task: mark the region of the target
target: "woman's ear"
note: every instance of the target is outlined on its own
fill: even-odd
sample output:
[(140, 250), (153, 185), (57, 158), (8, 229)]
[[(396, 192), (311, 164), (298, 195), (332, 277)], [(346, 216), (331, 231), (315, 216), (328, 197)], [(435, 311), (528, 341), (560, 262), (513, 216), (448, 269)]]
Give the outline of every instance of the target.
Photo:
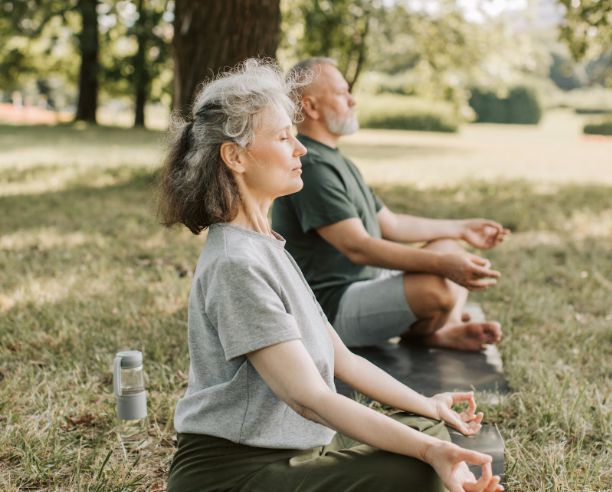
[(221, 158), (226, 165), (234, 172), (240, 174), (245, 173), (245, 168), (243, 164), (242, 154), (241, 150), (237, 144), (233, 142), (224, 142), (220, 148), (220, 154)]

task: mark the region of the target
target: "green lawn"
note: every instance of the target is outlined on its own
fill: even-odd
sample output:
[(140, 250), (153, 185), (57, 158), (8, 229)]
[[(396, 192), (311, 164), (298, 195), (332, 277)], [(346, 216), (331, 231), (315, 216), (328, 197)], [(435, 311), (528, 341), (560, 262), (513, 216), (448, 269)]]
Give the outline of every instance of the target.
[[(0, 451), (0, 490), (162, 490), (174, 443), (172, 421), (175, 403), (187, 385), (186, 304), (191, 274), (203, 241), (184, 230), (165, 230), (156, 223), (152, 178), (160, 159), (163, 137), (161, 133), (107, 128), (27, 128), (0, 126)], [(455, 135), (368, 131), (347, 140), (345, 147), (392, 210), (437, 217), (487, 216), (502, 222), (514, 231), (510, 241), (488, 255), (504, 276), (498, 287), (475, 296), (489, 316), (500, 320), (506, 332), (501, 348), (508, 380), (516, 393), (487, 410), (487, 421), (496, 423), (506, 440), (507, 481), (511, 491), (611, 491), (610, 385), (612, 352), (612, 169), (612, 140), (589, 140), (579, 136), (578, 121), (561, 114), (536, 129), (473, 124)], [(110, 372), (115, 351), (127, 348), (143, 349), (148, 379), (151, 445), (136, 459), (125, 460), (118, 447)]]

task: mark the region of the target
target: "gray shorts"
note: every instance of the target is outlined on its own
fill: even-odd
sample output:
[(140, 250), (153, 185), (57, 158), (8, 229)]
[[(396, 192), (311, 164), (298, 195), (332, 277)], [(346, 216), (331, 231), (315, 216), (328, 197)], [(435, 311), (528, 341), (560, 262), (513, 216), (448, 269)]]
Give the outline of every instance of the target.
[(402, 334), (406, 332), (417, 319), (406, 301), (403, 284), (403, 272), (392, 270), (383, 270), (381, 276), (375, 279), (357, 282), (353, 283), (345, 292), (340, 301), (338, 311), (333, 325), (338, 334), (347, 346), (364, 346), (373, 345)]

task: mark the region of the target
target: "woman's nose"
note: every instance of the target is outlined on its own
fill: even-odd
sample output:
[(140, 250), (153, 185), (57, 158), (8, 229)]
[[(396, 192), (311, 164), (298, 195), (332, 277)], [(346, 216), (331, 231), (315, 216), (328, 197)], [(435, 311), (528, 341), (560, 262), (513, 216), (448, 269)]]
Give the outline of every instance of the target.
[(298, 157), (300, 157), (306, 154), (307, 153), (307, 149), (306, 148), (297, 138), (293, 137), (295, 141), (294, 151), (294, 155)]

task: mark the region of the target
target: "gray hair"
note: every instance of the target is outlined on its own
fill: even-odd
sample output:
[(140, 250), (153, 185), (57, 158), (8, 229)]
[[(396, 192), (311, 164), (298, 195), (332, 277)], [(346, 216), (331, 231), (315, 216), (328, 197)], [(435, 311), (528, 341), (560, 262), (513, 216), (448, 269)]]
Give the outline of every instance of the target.
[(315, 68), (319, 65), (329, 65), (337, 67), (337, 62), (334, 58), (319, 56), (315, 56), (299, 61), (291, 67), (287, 73), (287, 80), (299, 81), (299, 85), (292, 91), (292, 96), (297, 103), (301, 97), (304, 89), (314, 81), (316, 74)]
[(221, 159), (220, 152), (221, 145), (226, 142), (233, 142), (244, 148), (251, 144), (258, 125), (261, 112), (269, 106), (279, 106), (294, 120), (297, 108), (290, 95), (300, 82), (292, 78), (284, 78), (278, 66), (270, 60), (248, 59), (233, 69), (204, 84), (196, 96), (191, 113), (191, 118), (187, 120), (175, 115), (171, 125), (171, 139), (168, 152), (159, 177), (159, 214), (164, 225), (169, 226), (179, 223), (186, 225), (195, 235), (213, 223), (230, 221), (237, 214), (240, 197), (237, 185), (231, 172)]

